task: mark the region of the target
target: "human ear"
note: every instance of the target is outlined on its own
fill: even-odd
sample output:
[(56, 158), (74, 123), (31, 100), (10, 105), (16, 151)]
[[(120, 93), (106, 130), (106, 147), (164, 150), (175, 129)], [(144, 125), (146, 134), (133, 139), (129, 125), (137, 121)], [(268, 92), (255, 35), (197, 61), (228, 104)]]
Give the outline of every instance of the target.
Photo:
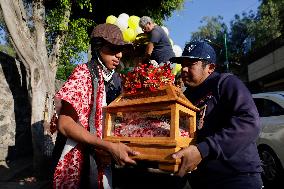
[(216, 67), (216, 65), (212, 63), (210, 65), (209, 63), (208, 72), (209, 74), (213, 73)]

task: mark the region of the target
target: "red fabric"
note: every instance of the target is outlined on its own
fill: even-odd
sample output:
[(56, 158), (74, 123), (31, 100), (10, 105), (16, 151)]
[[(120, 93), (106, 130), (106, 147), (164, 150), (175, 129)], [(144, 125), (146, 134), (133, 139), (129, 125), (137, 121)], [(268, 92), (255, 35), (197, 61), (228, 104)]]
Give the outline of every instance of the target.
[(101, 69), (100, 71), (99, 69), (99, 80), (97, 93), (96, 104), (96, 113), (94, 117), (95, 117), (94, 123), (95, 123), (96, 130), (97, 134), (97, 137), (102, 138), (102, 121), (103, 117), (102, 112), (103, 101), (102, 103), (104, 92), (104, 82)]
[[(76, 67), (71, 75), (60, 90), (55, 96), (71, 104), (76, 111), (79, 117), (79, 121), (85, 129), (89, 130), (88, 120), (91, 109), (93, 102), (93, 90), (91, 76), (86, 64), (81, 64)], [(67, 153), (58, 163), (55, 170), (53, 183), (53, 187), (57, 189), (58, 188), (80, 188), (80, 180), (82, 172), (83, 159), (83, 150), (80, 144), (77, 144), (74, 148)], [(95, 116), (95, 123), (98, 137), (102, 138), (102, 100), (104, 88), (104, 84), (102, 79), (102, 75), (100, 72), (100, 80), (99, 84), (97, 97), (96, 101), (97, 105), (97, 113)], [(102, 188), (102, 179), (103, 172), (99, 170), (100, 182)]]

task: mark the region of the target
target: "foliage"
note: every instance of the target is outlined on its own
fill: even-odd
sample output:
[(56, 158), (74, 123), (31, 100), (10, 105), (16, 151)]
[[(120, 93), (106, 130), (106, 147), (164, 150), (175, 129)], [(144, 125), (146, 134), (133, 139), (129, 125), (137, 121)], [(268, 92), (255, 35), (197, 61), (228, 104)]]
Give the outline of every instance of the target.
[(231, 31), (229, 35), (229, 47), (231, 61), (238, 62), (240, 61), (241, 57), (245, 55), (251, 48), (251, 43), (254, 37), (251, 33), (251, 28), (255, 21), (255, 15), (251, 10), (248, 14), (243, 12), (242, 17), (236, 14), (234, 20), (231, 21)]
[(261, 47), (267, 44), (274, 39), (280, 36), (284, 30), (284, 2), (280, 0), (263, 0), (263, 1), (259, 8), (257, 13), (250, 11), (248, 13), (244, 12), (240, 15), (235, 15), (234, 19), (230, 22), (230, 26), (229, 31), (222, 21), (222, 17), (204, 17), (201, 22), (205, 24), (203, 26), (199, 27), (198, 31), (192, 33), (191, 41), (194, 40), (200, 40), (209, 39), (216, 48), (219, 58), (218, 60), (221, 65), (226, 61), (226, 57), (225, 53), (226, 49), (224, 43), (224, 37), (226, 33), (228, 37), (227, 40), (227, 50), (230, 64), (231, 68), (235, 69), (234, 72), (238, 69), (243, 69), (241, 64), (241, 60), (246, 54), (256, 50)]
[(268, 0), (264, 2), (266, 3), (261, 4), (258, 11), (258, 15), (255, 20), (251, 26), (250, 31), (249, 31), (254, 38), (253, 48), (256, 49), (261, 47), (265, 45), (272, 40), (275, 39), (281, 35), (281, 30), (283, 27), (283, 19), (281, 23), (280, 16), (280, 10), (283, 9), (284, 4), (283, 2), (278, 4), (277, 5), (274, 1), (276, 0)]
[[(64, 33), (65, 35), (64, 39), (61, 43), (62, 47), (60, 50), (60, 55), (58, 64), (57, 79), (66, 80), (72, 71), (75, 66), (74, 64), (83, 60), (83, 56), (82, 52), (87, 53), (89, 46), (89, 40), (90, 40), (88, 31), (93, 27), (95, 23), (92, 20), (84, 18), (79, 18), (75, 19), (69, 17), (67, 13), (72, 11), (72, 5), (70, 0), (59, 0), (58, 4), (55, 8), (48, 12), (47, 17), (48, 29), (47, 27), (48, 51), (51, 52), (55, 40), (58, 33)], [(85, 6), (90, 13), (92, 10), (92, 5), (90, 0), (80, 0), (75, 2), (82, 10)]]
[(224, 38), (224, 34), (226, 34), (228, 29), (226, 25), (223, 21), (223, 17), (219, 16), (215, 17), (203, 17), (201, 21), (204, 25), (199, 27), (197, 31), (192, 33), (192, 36), (190, 41), (203, 40), (207, 41), (208, 42), (214, 47), (216, 52), (219, 56), (217, 61), (219, 65), (223, 65), (223, 63), (225, 60)]
[(1, 8), (0, 9), (0, 38), (1, 42), (0, 47), (0, 51), (5, 53), (13, 57), (17, 56), (16, 55), (16, 53), (13, 47), (12, 46), (10, 39), (10, 36), (8, 32), (7, 31), (6, 25), (4, 20)]
[(202, 18), (201, 23), (202, 24), (204, 23), (205, 25), (199, 27), (197, 32), (193, 32), (192, 34), (191, 41), (196, 40), (202, 40), (206, 39), (208, 40), (215, 41), (227, 31), (227, 27), (223, 21), (222, 23), (223, 17), (219, 16), (215, 17), (210, 17), (206, 16)]
[(14, 49), (10, 46), (6, 44), (0, 44), (0, 51), (5, 53), (12, 57), (16, 57), (16, 53)]
[(92, 4), (93, 10), (94, 15), (88, 13), (84, 10), (80, 11), (79, 9), (73, 16), (76, 17), (80, 17), (89, 18), (93, 19), (96, 23), (104, 23), (108, 15), (118, 15), (122, 13), (126, 13), (129, 15), (135, 15), (141, 17), (145, 15), (153, 18), (157, 24), (161, 25), (165, 19), (169, 18), (174, 10), (181, 9), (183, 6), (184, 0), (147, 0), (139, 1), (138, 3), (132, 0), (101, 0), (99, 1), (91, 0)]
[(166, 18), (171, 16), (173, 11), (177, 9), (181, 9), (183, 4), (184, 0), (163, 0), (161, 1), (160, 2), (160, 6), (154, 7), (152, 8), (157, 10), (152, 10), (150, 9), (145, 13), (149, 13), (145, 15), (147, 15), (151, 16), (157, 23), (157, 24), (162, 25), (163, 22)]
[(262, 3), (258, 9), (258, 11), (255, 15), (251, 10), (248, 14), (243, 12), (242, 16), (235, 15), (235, 19), (231, 21), (231, 30), (229, 42), (230, 44), (230, 50), (232, 54), (231, 57), (231, 61), (240, 62), (241, 58), (247, 54), (247, 53), (255, 51), (259, 48), (264, 46), (274, 39), (275, 39), (281, 35), (281, 29), (283, 26), (280, 16), (280, 12), (284, 3), (281, 5), (274, 2), (276, 0), (267, 0)]
[[(64, 33), (65, 35), (64, 41), (62, 41), (62, 47), (60, 53), (60, 59), (58, 65), (62, 65), (58, 67), (57, 79), (63, 79), (68, 77), (68, 75), (64, 75), (64, 73), (68, 74), (69, 72), (64, 69), (72, 68), (68, 65), (83, 61), (82, 51), (83, 52), (87, 53), (89, 45), (89, 34), (95, 24), (104, 23), (108, 15), (118, 15), (125, 12), (130, 15), (142, 16), (147, 15), (151, 17), (160, 25), (164, 19), (170, 16), (173, 11), (182, 7), (184, 0), (157, 0), (159, 1), (146, 0), (139, 3), (133, 3), (133, 1), (117, 0), (116, 1), (110, 0), (99, 1), (91, 0), (79, 0), (75, 1), (67, 0), (57, 0), (56, 3), (50, 3), (47, 7), (49, 11), (47, 11), (47, 24), (48, 28), (47, 32), (48, 46), (48, 50), (50, 53), (55, 41), (57, 33)], [(65, 13), (69, 11), (70, 13), (70, 17)]]
[(77, 66), (74, 64), (60, 64), (59, 63), (58, 68), (56, 75), (56, 78), (60, 80), (66, 81), (71, 73), (72, 73), (73, 69)]

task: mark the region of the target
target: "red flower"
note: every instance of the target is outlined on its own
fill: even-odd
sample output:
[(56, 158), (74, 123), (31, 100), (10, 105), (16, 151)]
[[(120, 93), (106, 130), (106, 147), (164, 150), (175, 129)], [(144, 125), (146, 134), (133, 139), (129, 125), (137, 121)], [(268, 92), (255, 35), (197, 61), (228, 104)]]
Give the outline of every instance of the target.
[(137, 89), (141, 89), (153, 91), (157, 90), (158, 88), (167, 84), (173, 84), (175, 76), (173, 75), (171, 71), (170, 64), (164, 64), (163, 66), (155, 67), (153, 65), (141, 64), (140, 64), (136, 67), (132, 69), (134, 70), (130, 71), (129, 72), (129, 68), (127, 68), (128, 70), (127, 71), (123, 70), (121, 76), (122, 76), (123, 84), (123, 88), (125, 93), (131, 93), (129, 94), (136, 93)]

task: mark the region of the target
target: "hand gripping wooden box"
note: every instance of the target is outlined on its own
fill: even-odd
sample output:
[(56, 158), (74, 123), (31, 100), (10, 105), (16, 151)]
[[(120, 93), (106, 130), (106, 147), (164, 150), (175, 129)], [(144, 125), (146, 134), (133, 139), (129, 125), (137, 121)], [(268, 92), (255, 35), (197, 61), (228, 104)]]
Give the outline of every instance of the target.
[(122, 94), (106, 107), (106, 113), (104, 135), (103, 134), (104, 140), (115, 142), (121, 142), (125, 143), (134, 150), (139, 151), (140, 154), (131, 158), (138, 160), (143, 160), (157, 162), (160, 170), (172, 172), (176, 172), (181, 161), (180, 159), (176, 160), (171, 157), (172, 154), (187, 146), (194, 141), (194, 136), (196, 129), (196, 112), (200, 110), (191, 104), (192, 103), (185, 97), (180, 89), (172, 85), (168, 85), (156, 91), (150, 91), (131, 94)]

